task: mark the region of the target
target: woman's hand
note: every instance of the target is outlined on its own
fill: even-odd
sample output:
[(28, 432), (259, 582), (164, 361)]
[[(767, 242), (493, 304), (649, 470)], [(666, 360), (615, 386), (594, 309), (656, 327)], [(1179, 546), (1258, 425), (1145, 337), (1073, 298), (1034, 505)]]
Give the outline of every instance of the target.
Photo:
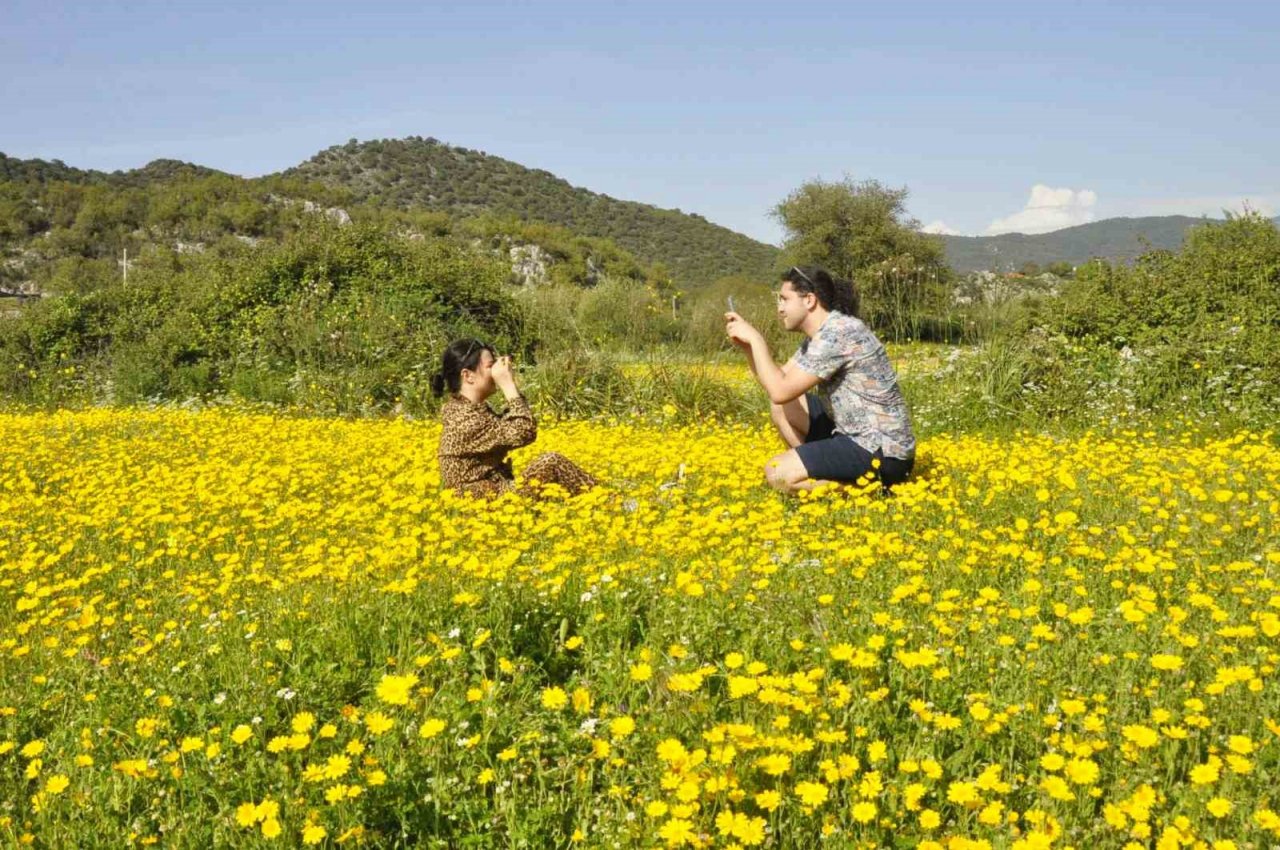
[(510, 355), (504, 355), (495, 359), (490, 369), (490, 373), (496, 386), (503, 392), (506, 397), (510, 398), (518, 394), (518, 390), (512, 370)]
[(730, 340), (739, 348), (744, 351), (749, 351), (754, 343), (763, 339), (759, 331), (736, 312), (731, 311), (724, 314), (726, 325), (726, 333)]

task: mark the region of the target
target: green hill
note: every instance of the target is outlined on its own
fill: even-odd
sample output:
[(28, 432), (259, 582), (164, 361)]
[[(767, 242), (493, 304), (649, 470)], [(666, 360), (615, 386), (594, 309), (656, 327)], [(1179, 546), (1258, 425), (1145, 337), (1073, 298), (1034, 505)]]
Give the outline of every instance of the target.
[(671, 281), (668, 268), (645, 262), (607, 238), (587, 236), (558, 226), (475, 209), (466, 214), (359, 201), (348, 189), (277, 174), (251, 180), (177, 160), (157, 160), (141, 168), (110, 173), (74, 168), (59, 161), (23, 160), (0, 155), (0, 296), (82, 290), (116, 278), (124, 251), (133, 259), (152, 251), (188, 253), (215, 250), (225, 241), (253, 244), (282, 242), (318, 215), (342, 224), (366, 224), (412, 238), (446, 238), (511, 263), (513, 281), (524, 283), (558, 282), (588, 286), (610, 279), (650, 285), (664, 292)]
[(712, 223), (701, 216), (618, 199), (579, 188), (546, 171), (531, 169), (498, 157), (413, 136), (407, 139), (349, 143), (326, 149), (304, 163), (282, 174), (349, 190), (357, 200), (406, 208), (417, 207), (463, 216), (483, 212), (558, 225), (583, 235), (608, 238), (646, 262), (664, 264), (679, 286), (699, 286), (733, 274), (768, 280), (772, 277), (779, 249)]
[(135, 170), (108, 172), (77, 169), (58, 160), (22, 160), (0, 154), (0, 183), (29, 184), (63, 183), (106, 190), (151, 188), (201, 178), (223, 177), (241, 181), (256, 194), (269, 190), (330, 205), (358, 205), (449, 216), (455, 220), (481, 217), (518, 222), (551, 224), (581, 237), (610, 240), (647, 265), (661, 265), (679, 287), (696, 287), (726, 276), (745, 276), (763, 280), (773, 277), (779, 249), (710, 222), (699, 215), (621, 200), (579, 188), (552, 174), (472, 150), (450, 146), (432, 139), (412, 139), (351, 143), (326, 149), (305, 162), (278, 174), (247, 180), (199, 165), (162, 158)]

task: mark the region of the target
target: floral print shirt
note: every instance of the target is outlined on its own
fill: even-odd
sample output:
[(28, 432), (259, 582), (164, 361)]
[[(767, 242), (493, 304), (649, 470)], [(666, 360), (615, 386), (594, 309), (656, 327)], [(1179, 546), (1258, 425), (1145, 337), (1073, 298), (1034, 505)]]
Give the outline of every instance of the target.
[(832, 311), (815, 336), (802, 343), (793, 361), (798, 368), (820, 379), (817, 393), (837, 432), (848, 436), (869, 452), (881, 451), (884, 456), (905, 459), (914, 458), (916, 446), (908, 410), (895, 373), (882, 343), (861, 319)]

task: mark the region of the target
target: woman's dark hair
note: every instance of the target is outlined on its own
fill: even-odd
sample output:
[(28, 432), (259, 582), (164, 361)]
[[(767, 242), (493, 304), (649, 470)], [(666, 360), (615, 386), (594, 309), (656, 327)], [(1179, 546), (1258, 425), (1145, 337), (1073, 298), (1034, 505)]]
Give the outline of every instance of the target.
[(447, 346), (442, 356), (441, 370), (431, 377), (431, 390), (437, 396), (443, 395), (445, 388), (452, 394), (457, 394), (461, 388), (461, 374), (464, 369), (474, 371), (478, 368), (483, 352), (489, 351), (491, 355), (496, 354), (491, 346), (478, 340), (465, 338), (454, 341)]
[(782, 275), (782, 281), (791, 283), (793, 288), (797, 293), (804, 294), (813, 293), (825, 309), (856, 317), (859, 303), (856, 287), (851, 281), (834, 277), (824, 269), (816, 266), (793, 266)]

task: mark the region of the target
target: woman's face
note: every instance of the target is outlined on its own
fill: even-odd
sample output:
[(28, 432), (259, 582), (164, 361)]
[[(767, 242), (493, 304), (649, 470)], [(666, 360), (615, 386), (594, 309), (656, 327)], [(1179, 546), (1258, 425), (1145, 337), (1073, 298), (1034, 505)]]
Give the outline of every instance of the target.
[(479, 362), (475, 370), (464, 369), (462, 375), (464, 383), (474, 386), (481, 398), (487, 398), (497, 389), (491, 373), (491, 369), (495, 361), (494, 355), (487, 349), (481, 351)]

